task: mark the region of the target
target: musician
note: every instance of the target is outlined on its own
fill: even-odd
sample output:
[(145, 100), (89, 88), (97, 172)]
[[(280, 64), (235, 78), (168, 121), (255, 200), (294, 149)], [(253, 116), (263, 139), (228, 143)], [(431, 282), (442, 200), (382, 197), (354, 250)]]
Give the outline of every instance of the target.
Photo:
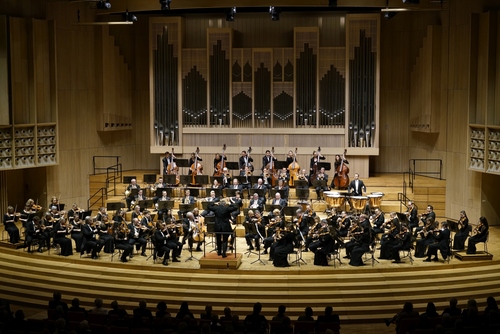
[(307, 237), (305, 237), (305, 243), (304, 252), (308, 252), (308, 249), (310, 245), (316, 238), (314, 238), (318, 235), (318, 231), (321, 229), (320, 216), (316, 216), (312, 219), (314, 219), (314, 223), (309, 229), (309, 231)]
[(255, 240), (255, 249), (260, 252), (260, 244), (259, 225), (262, 226), (262, 220), (260, 216), (260, 212), (258, 210), (252, 211), (254, 210), (249, 210), (246, 218), (244, 222), (245, 231), (246, 231), (245, 237), (248, 248), (249, 251), (254, 250), (254, 246), (252, 244), (252, 240)]
[(471, 229), (469, 226), (469, 220), (465, 211), (463, 209), (460, 213), (460, 218), (458, 222), (459, 231), (455, 234), (454, 238), (453, 249), (458, 250), (464, 250), (465, 248), (465, 242), (469, 235), (469, 233)]
[(331, 183), (330, 188), (334, 189), (335, 187), (334, 181), (337, 176), (338, 176), (338, 172), (342, 163), (344, 164), (348, 164), (350, 163), (346, 159), (341, 156), (337, 154), (336, 156), (335, 154), (334, 167), (335, 173)]
[(159, 198), (155, 204), (155, 207), (158, 212), (158, 219), (160, 220), (164, 220), (163, 217), (164, 213), (165, 215), (164, 209), (159, 209), (160, 207), (160, 202), (163, 202), (170, 201), (170, 197), (168, 197), (166, 189), (162, 191), (162, 196)]
[(311, 225), (316, 216), (316, 212), (313, 210), (311, 205), (309, 204), (307, 204), (305, 209), (303, 213), (303, 218), (308, 225)]
[(267, 226), (267, 236), (263, 241), (263, 245), (264, 251), (260, 255), (264, 255), (268, 254), (268, 249), (276, 240), (275, 241), (276, 235), (276, 230), (279, 229), (284, 229), (285, 227), (285, 223), (280, 214), (279, 210), (275, 209), (272, 213), (273, 217), (269, 219), (270, 223)]
[(369, 227), (365, 226), (362, 233), (356, 243), (356, 244), (352, 250), (349, 265), (354, 266), (364, 266), (365, 264), (362, 258), (364, 254), (370, 250), (370, 246), (373, 240), (371, 239), (372, 234)]
[(215, 180), (214, 178), (213, 183), (211, 186), (212, 189), (221, 189), (223, 188), (223, 184), (220, 184), (216, 178)]
[(34, 213), (37, 211), (33, 208), (34, 202), (32, 199), (28, 199), (23, 210), (22, 211), (20, 217), (20, 219), (22, 223), (22, 227), (26, 227), (27, 223), (32, 221)]
[(114, 223), (115, 221), (115, 226), (120, 224), (121, 222), (125, 222), (125, 214), (126, 214), (125, 210), (118, 210), (113, 218)]
[[(183, 220), (182, 224), (183, 228), (183, 237), (182, 244), (185, 244), (187, 239), (190, 253), (192, 251), (193, 241), (193, 235), (198, 229), (198, 233), (202, 233), (201, 229), (199, 225), (200, 218), (198, 214), (196, 220), (193, 212), (188, 212)], [(196, 251), (201, 251), (201, 246), (202, 242), (198, 242)]]
[(309, 245), (309, 249), (314, 253), (314, 265), (327, 266), (328, 262), (327, 256), (330, 252), (334, 246), (335, 242), (333, 235), (333, 231), (326, 220), (324, 219), (320, 221), (321, 228), (317, 232), (312, 235), (314, 241)]
[[(297, 176), (297, 179), (303, 181), (308, 181), (309, 184), (309, 175), (307, 174), (305, 169), (302, 169)], [(308, 187), (309, 186), (298, 187), (300, 190), (300, 188), (307, 189)]]
[(128, 240), (129, 230), (126, 223), (124, 221), (114, 227), (113, 231), (114, 233), (114, 248), (122, 250), (122, 254), (120, 258), (121, 262), (128, 262), (127, 257), (132, 257), (133, 245), (129, 244)]
[[(365, 214), (361, 214), (359, 217), (359, 225), (362, 229), (366, 226), (372, 229), (372, 227), (367, 215)], [(373, 233), (373, 230), (372, 231)]]
[(132, 179), (130, 184), (126, 189), (126, 196), (127, 208), (130, 208), (131, 204), (131, 203), (135, 198), (135, 196), (132, 191), (134, 189), (140, 190), (140, 186), (137, 183), (136, 179)]
[(80, 209), (76, 203), (74, 203), (73, 202), (72, 207), (67, 213), (68, 220), (71, 222), (74, 218), (74, 217), (79, 215), (81, 213), (85, 211), (81, 209)]
[[(131, 223), (128, 226), (129, 231), (128, 240), (129, 245), (135, 245), (137, 251), (141, 250), (141, 256), (147, 257), (146, 253), (147, 239), (146, 241), (147, 232), (143, 230), (138, 218), (133, 218)], [(131, 253), (131, 259), (133, 256)]]
[(401, 232), (401, 228), (399, 220), (395, 212), (391, 212), (390, 215), (389, 225), (389, 229), (382, 237), (380, 243), (380, 254), (379, 259), (392, 259), (393, 255), (392, 253), (393, 249), (399, 242), (397, 235)]
[(171, 250), (168, 246), (168, 241), (170, 237), (168, 233), (167, 224), (164, 222), (162, 222), (159, 229), (155, 233), (155, 251), (154, 258), (156, 261), (156, 257), (163, 257), (163, 265), (167, 266), (170, 255)]
[(346, 252), (346, 256), (343, 257), (346, 259), (350, 259), (351, 257), (351, 253), (355, 246), (359, 245), (359, 239), (363, 231), (363, 229), (360, 225), (358, 221), (354, 220), (353, 220), (351, 224), (351, 227), (348, 233), (347, 238), (350, 238), (350, 240), (344, 244)]
[(51, 238), (53, 238), (53, 234), (55, 221), (53, 217), (52, 216), (51, 212), (46, 212), (41, 222), (41, 234), (43, 234), (45, 238), (47, 247), (49, 250), (51, 246)]
[(272, 205), (278, 205), (282, 208), (279, 210), (283, 210), (284, 207), (287, 206), (287, 201), (285, 199), (281, 198), (281, 194), (278, 192), (275, 193), (275, 198), (271, 201)]
[(166, 188), (167, 186), (168, 185), (164, 183), (163, 177), (160, 176), (158, 179), (158, 180), (153, 186), (154, 190), (161, 188)]
[(41, 224), (39, 217), (35, 215), (31, 222), (26, 223), (26, 244), (28, 248), (28, 253), (32, 253), (31, 246), (34, 240), (38, 240), (38, 245), (39, 247), (37, 251), (41, 253), (42, 251), (42, 247), (44, 247), (46, 243), (46, 235), (42, 233)]
[[(296, 217), (293, 221), (294, 224), (298, 234), (303, 236), (303, 237), (307, 236), (309, 229), (309, 221), (306, 216), (305, 218), (303, 212), (301, 209), (297, 209), (296, 212)], [(302, 237), (299, 236), (299, 241)]]
[[(445, 221), (441, 223), (441, 230), (434, 231), (433, 236), (434, 242), (428, 246), (427, 257), (423, 262), (439, 261), (437, 253), (438, 249), (445, 260), (450, 254), (449, 244), (450, 240), (450, 231), (448, 228), (448, 223)], [(432, 255), (434, 257), (431, 259)]]
[(214, 171), (214, 175), (219, 173), (217, 167), (220, 162), (224, 160), (225, 161), (227, 161), (227, 156), (223, 156), (223, 157), (218, 153), (216, 153), (213, 161)]
[[(215, 191), (211, 190), (213, 191), (210, 191), (210, 197), (205, 198), (204, 201), (207, 202), (219, 202), (220, 200), (220, 198), (216, 196)], [(201, 214), (202, 217), (206, 217), (208, 215), (213, 216), (214, 214), (214, 213), (208, 210), (204, 210)]]
[[(181, 198), (181, 204), (194, 204), (195, 202), (195, 200), (193, 196), (190, 196), (190, 191), (189, 189), (185, 189), (185, 192), (184, 197)], [(183, 219), (185, 214), (186, 214), (186, 211), (182, 210), (179, 210), (178, 213), (180, 219)]]
[(418, 235), (423, 229), (426, 225), (428, 220), (430, 220), (430, 223), (433, 224), (435, 220), (435, 212), (434, 214), (432, 205), (428, 205), (426, 209), (426, 212), (421, 215), (420, 216), (420, 220), (423, 224), (423, 226), (419, 226), (415, 228), (414, 232), (414, 236), (417, 237)]
[(250, 200), (249, 207), (250, 208), (254, 210), (257, 210), (261, 212), (263, 211), (265, 202), (265, 200), (266, 199), (260, 198), (258, 193), (254, 193), (252, 199)]
[(285, 180), (281, 179), (278, 180), (278, 184), (275, 188), (275, 190), (279, 190), (283, 192), (283, 199), (287, 200), (289, 195), (289, 188)]
[(162, 158), (163, 166), (163, 173), (164, 175), (167, 174), (168, 166), (170, 164), (177, 160), (176, 159), (176, 158), (167, 151), (168, 152), (165, 152), (163, 160)]
[(407, 215), (409, 222), (409, 226), (411, 230), (412, 230), (417, 227), (418, 227), (419, 222), (418, 219), (418, 210), (416, 206), (413, 201), (409, 200), (407, 206), (407, 211), (404, 213)]
[(55, 196), (53, 196), (50, 201), (49, 207), (56, 206), (58, 211), (60, 210), (60, 206), (59, 199)]
[(99, 240), (102, 240), (104, 243), (104, 247), (103, 249), (104, 253), (111, 254), (114, 252), (114, 236), (113, 232), (114, 222), (109, 222), (109, 218), (107, 214), (103, 214), (105, 215), (101, 215), (100, 220), (96, 220), (96, 226), (98, 230)]
[(135, 203), (137, 204), (140, 202), (138, 201), (143, 201), (147, 200), (147, 197), (143, 195), (143, 191), (141, 188), (138, 192), (138, 193), (135, 197)]
[(296, 236), (293, 232), (293, 225), (288, 223), (288, 226), (283, 230), (277, 233), (276, 234), (276, 242), (271, 245), (270, 258), (272, 258), (273, 264), (276, 267), (289, 267), (288, 259), (288, 255), (294, 250), (296, 240)]
[(60, 251), (59, 255), (64, 256), (68, 256), (73, 255), (72, 245), (72, 241), (65, 236), (71, 233), (70, 229), (71, 229), (69, 222), (65, 218), (61, 218), (56, 225), (54, 239), (54, 243), (60, 245)]
[(99, 207), (98, 209), (98, 213), (95, 218), (96, 221), (103, 221), (102, 217), (105, 215), (107, 216), (107, 212), (105, 207)]
[(346, 212), (347, 211), (342, 211), (340, 216), (337, 220), (337, 224), (338, 232), (339, 236), (344, 237), (346, 237), (349, 231), (351, 225), (351, 221)]
[(476, 252), (476, 244), (482, 242), (486, 242), (489, 232), (489, 225), (487, 219), (483, 216), (479, 218), (479, 225), (474, 229), (475, 235), (469, 238), (467, 250), (466, 254), (475, 254)]
[(168, 237), (167, 241), (167, 245), (172, 251), (172, 262), (180, 262), (180, 260), (178, 259), (181, 255), (183, 246), (182, 242), (179, 241), (180, 232), (178, 224), (176, 224), (175, 220), (172, 220), (172, 223), (170, 224), (167, 223)]
[[(56, 222), (61, 218), (61, 214), (58, 210), (58, 207), (54, 205), (53, 205), (51, 206), (50, 207), (50, 214), (52, 217), (54, 222)], [(61, 213), (63, 214), (65, 213), (63, 212)]]
[(263, 178), (259, 178), (256, 184), (254, 184), (253, 189), (267, 189), (267, 187), (264, 183), (264, 182)]
[(392, 253), (392, 259), (395, 260), (391, 263), (401, 263), (401, 260), (399, 252), (403, 250), (409, 250), (412, 246), (412, 237), (411, 232), (406, 224), (401, 224), (401, 232), (397, 235), (398, 243), (393, 246)]
[(252, 176), (252, 172), (250, 168), (251, 167), (246, 166), (244, 167), (245, 171), (245, 180), (241, 185), (243, 189), (250, 189), (251, 187), (251, 183), (249, 177)]
[(276, 176), (278, 180), (279, 181), (283, 181), (283, 183), (287, 184), (290, 178), (289, 172), (286, 167), (281, 168), (283, 169), (277, 171), (276, 174), (277, 174)]
[[(197, 170), (200, 167), (198, 163), (202, 161), (204, 161), (197, 155), (198, 154), (194, 152), (190, 154), (192, 155), (191, 156), (189, 160), (189, 166), (192, 166), (195, 162), (196, 160), (197, 164), (198, 165), (194, 166)], [(191, 167), (188, 172), (188, 175), (191, 175), (193, 171), (192, 171)]]
[(20, 239), (20, 233), (18, 228), (16, 225), (17, 220), (18, 222), (19, 216), (21, 214), (16, 214), (14, 209), (12, 206), (8, 206), (7, 211), (4, 215), (4, 217), (3, 221), (5, 229), (8, 233), (9, 237), (9, 242), (13, 244), (19, 243)]
[(366, 192), (366, 186), (365, 186), (363, 181), (359, 179), (359, 174), (355, 172), (354, 176), (354, 180), (351, 181), (348, 187), (348, 192), (349, 192), (351, 196), (363, 196), (363, 192), (367, 193)]
[[(208, 209), (214, 212), (215, 216), (215, 229), (217, 241), (217, 245), (218, 255), (220, 255), (224, 258), (227, 257), (226, 253), (227, 249), (227, 245), (229, 234), (233, 231), (229, 220), (232, 212), (239, 209), (236, 205), (232, 204), (227, 207), (224, 202), (219, 202), (219, 205), (215, 205), (215, 203), (209, 203)], [(224, 232), (222, 233), (218, 233), (216, 232)]]
[(321, 160), (325, 160), (326, 158), (318, 151), (313, 151), (313, 156), (310, 160), (310, 175), (314, 174), (318, 169), (318, 164), (320, 161)]
[(243, 188), (239, 183), (238, 179), (234, 178), (232, 181), (231, 189), (235, 189), (241, 191), (243, 190)]
[[(253, 162), (253, 158), (248, 156), (247, 152), (246, 151), (242, 151), (239, 158), (239, 164), (240, 176), (245, 176), (246, 174), (246, 172), (245, 167), (249, 167), (253, 165), (250, 164)], [(251, 171), (251, 167), (249, 170)]]
[(374, 234), (378, 235), (376, 234), (384, 233), (384, 230), (383, 225), (385, 221), (384, 213), (379, 209), (381, 208), (377, 208), (376, 207), (374, 216), (371, 219), (371, 220), (373, 224), (373, 228)]
[(265, 154), (262, 159), (262, 166), (261, 170), (263, 171), (266, 167), (266, 166), (271, 164), (271, 161), (273, 161), (273, 166), (277, 159), (277, 158), (271, 155), (271, 151), (266, 149)]
[(141, 209), (139, 205), (136, 205), (132, 208), (134, 209), (132, 213), (132, 219), (138, 218), (142, 219), (142, 214), (140, 209)]
[(76, 252), (80, 253), (82, 248), (83, 240), (82, 226), (82, 222), (80, 219), (79, 215), (75, 215), (73, 220), (68, 220), (71, 225), (71, 239), (75, 240), (76, 249), (75, 247)]
[(149, 210), (145, 210), (143, 213), (143, 217), (141, 221), (140, 221), (142, 228), (147, 227), (150, 235), (151, 233), (154, 228), (154, 224), (152, 220), (151, 213)]
[(427, 247), (434, 242), (433, 232), (437, 225), (435, 221), (430, 217), (428, 217), (425, 225), (418, 234), (422, 237), (416, 242), (415, 255), (413, 255), (417, 258), (422, 258), (425, 256)]
[(316, 186), (317, 199), (320, 200), (320, 192), (327, 191), (328, 189), (328, 185), (327, 187), (328, 181), (328, 176), (325, 172), (325, 168), (323, 167), (321, 167), (318, 174), (317, 173), (316, 180), (319, 181), (325, 181), (325, 186), (322, 186), (318, 184), (317, 188)]
[(231, 185), (231, 175), (230, 175), (227, 167), (224, 167), (223, 169), (222, 178), (223, 176), (222, 183), (222, 188), (229, 188)]
[(231, 223), (235, 224), (237, 221), (237, 216), (241, 215), (240, 214), (240, 210), (243, 205), (240, 191), (236, 191), (234, 197), (230, 197), (229, 200), (229, 204), (237, 207), (237, 210), (232, 211), (230, 221), (231, 219)]
[(83, 255), (86, 251), (87, 253), (91, 252), (91, 259), (95, 259), (99, 258), (97, 254), (101, 251), (104, 246), (104, 241), (96, 239), (97, 230), (93, 224), (92, 218), (88, 215), (85, 219), (85, 224), (82, 228), (83, 237), (83, 241), (80, 254)]

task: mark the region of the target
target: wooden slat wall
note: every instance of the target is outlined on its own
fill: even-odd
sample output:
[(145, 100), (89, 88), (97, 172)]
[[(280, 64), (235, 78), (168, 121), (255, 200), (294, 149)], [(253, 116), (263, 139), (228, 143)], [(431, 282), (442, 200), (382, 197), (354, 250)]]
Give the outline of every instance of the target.
[[(7, 44), (8, 38), (7, 21), (7, 17), (4, 15), (0, 15), (0, 73), (8, 73), (8, 51)], [(9, 110), (9, 84), (7, 75), (2, 75), (0, 78), (0, 110)], [(0, 115), (0, 125), (6, 125), (10, 124), (9, 113), (7, 112), (2, 112)]]

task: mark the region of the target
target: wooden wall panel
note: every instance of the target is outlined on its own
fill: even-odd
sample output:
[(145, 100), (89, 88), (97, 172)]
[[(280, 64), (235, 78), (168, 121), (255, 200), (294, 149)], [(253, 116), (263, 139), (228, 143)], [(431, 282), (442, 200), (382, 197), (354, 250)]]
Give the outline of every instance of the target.
[[(9, 96), (8, 59), (8, 53), (7, 44), (8, 40), (7, 17), (4, 15), (0, 15), (0, 110), (8, 111), (10, 109)], [(6, 125), (10, 124), (9, 112), (0, 112), (0, 125)]]

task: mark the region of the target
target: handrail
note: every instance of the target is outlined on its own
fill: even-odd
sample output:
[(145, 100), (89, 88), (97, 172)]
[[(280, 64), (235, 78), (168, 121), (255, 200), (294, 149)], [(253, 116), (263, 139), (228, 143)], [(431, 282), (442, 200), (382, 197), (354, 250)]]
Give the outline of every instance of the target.
[[(409, 170), (411, 171), (413, 170), (413, 179), (415, 179), (415, 175), (437, 175), (439, 176), (439, 180), (442, 180), (442, 160), (440, 159), (409, 159)], [(423, 171), (417, 172), (417, 167), (416, 163), (419, 162), (439, 162), (439, 171)], [(411, 165), (413, 161), (413, 169), (412, 169)]]
[[(103, 187), (98, 190), (88, 199), (87, 204), (87, 208), (89, 209), (93, 206), (100, 201), (101, 201), (101, 205), (99, 206), (104, 206), (104, 197), (107, 196), (107, 189)], [(92, 199), (98, 195), (98, 193), (101, 193), (99, 198), (92, 203), (91, 202)]]
[(95, 175), (97, 170), (105, 170), (109, 167), (96, 167), (96, 160), (99, 159), (109, 159), (111, 158), (116, 159), (116, 163), (112, 166), (116, 166), (119, 164), (119, 160), (121, 156), (93, 156), (93, 169), (94, 173), (93, 174)]
[(406, 195), (402, 193), (398, 193), (398, 200), (400, 203), (400, 211), (398, 212), (403, 212), (402, 208), (403, 206), (404, 205), (406, 209), (407, 207), (405, 203), (406, 203), (411, 200), (411, 199), (406, 196)]

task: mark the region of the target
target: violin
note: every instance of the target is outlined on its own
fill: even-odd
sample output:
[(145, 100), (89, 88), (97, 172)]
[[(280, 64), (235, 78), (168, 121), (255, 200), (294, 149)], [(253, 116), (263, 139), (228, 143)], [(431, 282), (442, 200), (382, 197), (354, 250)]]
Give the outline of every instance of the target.
[(349, 184), (349, 178), (348, 174), (349, 172), (349, 168), (346, 163), (344, 163), (345, 159), (345, 155), (347, 151), (347, 149), (345, 149), (343, 155), (341, 159), (341, 163), (335, 171), (334, 184), (336, 189), (347, 189), (347, 188)]

